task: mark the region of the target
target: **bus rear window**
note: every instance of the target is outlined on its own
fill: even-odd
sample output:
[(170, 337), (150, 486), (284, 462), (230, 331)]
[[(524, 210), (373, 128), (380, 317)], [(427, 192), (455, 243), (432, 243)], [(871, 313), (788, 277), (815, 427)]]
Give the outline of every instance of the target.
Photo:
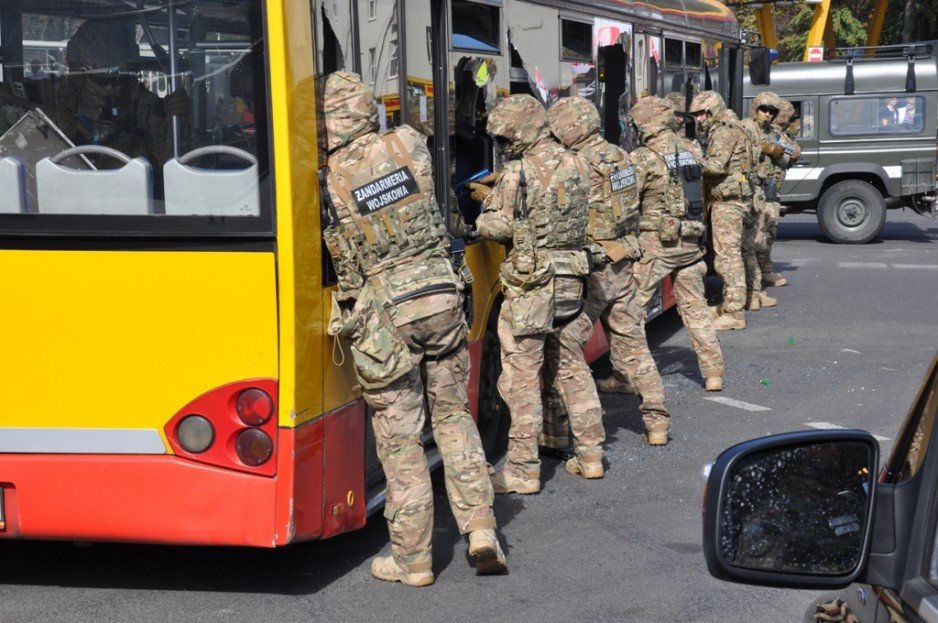
[[(22, 49), (21, 57), (3, 58), (0, 94), (0, 233), (211, 235), (273, 233), (269, 159), (265, 59), (260, 0), (194, 0), (171, 15), (164, 4), (150, 0), (133, 3), (133, 11), (121, 0), (36, 0), (29, 3), (29, 13), (7, 8), (5, 36), (11, 49)], [(171, 36), (170, 20), (175, 23), (175, 36)]]
[(452, 0), (452, 47), (460, 49), (477, 51), (485, 53), (498, 54), (500, 50), (500, 27), (499, 23), (500, 7), (467, 0)]

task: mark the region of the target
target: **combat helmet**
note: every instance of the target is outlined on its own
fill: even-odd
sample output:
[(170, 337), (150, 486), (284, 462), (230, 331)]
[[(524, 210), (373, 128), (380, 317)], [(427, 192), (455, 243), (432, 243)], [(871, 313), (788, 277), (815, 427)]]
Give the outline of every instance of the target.
[(668, 100), (655, 96), (648, 96), (640, 98), (630, 111), (630, 119), (636, 128), (643, 142), (667, 130), (671, 130), (673, 121), (674, 108)]
[(499, 101), (488, 116), (487, 130), (490, 135), (503, 143), (506, 156), (510, 158), (519, 157), (549, 135), (546, 114), (542, 105), (529, 94), (515, 94)]
[(793, 119), (795, 112), (794, 106), (792, 104), (789, 100), (779, 97), (779, 112), (775, 118), (775, 122), (781, 129), (786, 129)]
[(716, 120), (720, 118), (726, 109), (725, 103), (722, 97), (716, 91), (704, 91), (695, 96), (691, 104), (691, 111), (695, 116), (700, 113), (706, 111), (710, 113), (709, 117), (699, 124), (702, 130), (707, 131)]
[(341, 71), (330, 74), (327, 78), (323, 92), (323, 110), (327, 140), (326, 146), (329, 153), (348, 144), (358, 137), (377, 131), (378, 125), (378, 113), (373, 93), (363, 85), (359, 76), (353, 73)]
[(592, 103), (582, 97), (566, 97), (560, 99), (552, 105), (547, 114), (550, 128), (555, 137), (568, 147), (574, 147), (600, 130), (600, 119), (598, 111)]
[(69, 67), (76, 72), (92, 69), (114, 68), (140, 62), (139, 48), (136, 38), (136, 22), (132, 19), (118, 19), (116, 20), (87, 20), (80, 25), (67, 43), (65, 55)]
[(758, 122), (757, 112), (760, 107), (767, 107), (776, 111), (776, 118), (781, 108), (781, 98), (775, 93), (771, 91), (762, 91), (755, 96), (750, 105), (750, 117)]
[(687, 111), (687, 103), (685, 95), (677, 91), (673, 91), (665, 95), (664, 99), (671, 103), (674, 108), (674, 115), (672, 118), (671, 129), (675, 131), (682, 131), (685, 119), (683, 118)]

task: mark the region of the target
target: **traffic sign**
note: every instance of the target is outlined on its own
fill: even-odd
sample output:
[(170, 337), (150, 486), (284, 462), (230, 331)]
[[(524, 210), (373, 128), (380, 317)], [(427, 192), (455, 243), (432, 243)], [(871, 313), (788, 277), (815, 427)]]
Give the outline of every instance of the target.
[(808, 48), (807, 62), (822, 62), (824, 58), (824, 46), (812, 46)]

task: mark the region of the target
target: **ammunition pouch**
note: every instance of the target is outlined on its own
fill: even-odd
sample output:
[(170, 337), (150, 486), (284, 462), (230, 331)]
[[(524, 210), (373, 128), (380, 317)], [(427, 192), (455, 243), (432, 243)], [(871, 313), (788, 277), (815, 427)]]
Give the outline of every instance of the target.
[(501, 263), (500, 278), (504, 291), (506, 308), (513, 336), (522, 336), (548, 333), (552, 330), (554, 321), (554, 266), (548, 253), (537, 253), (533, 261), (533, 270), (520, 272), (516, 268), (516, 264), (510, 258)]
[(690, 239), (697, 239), (702, 238), (706, 230), (706, 225), (698, 220), (686, 220), (681, 223), (680, 232), (681, 238)]
[(323, 230), (323, 238), (332, 259), (333, 266), (337, 279), (337, 289), (335, 296), (341, 301), (351, 300), (355, 298), (364, 284), (364, 277), (359, 271), (360, 266), (356, 247), (347, 235), (344, 227), (340, 225), (335, 227), (329, 227)]
[(408, 373), (419, 361), (410, 350), (408, 342), (394, 324), (387, 309), (393, 305), (379, 278), (371, 278), (363, 287), (353, 308), (349, 310), (340, 305), (334, 296), (328, 333), (333, 336), (349, 338), (354, 365), (360, 384), (367, 389), (381, 389)]
[(601, 240), (590, 244), (594, 266), (603, 266), (607, 264), (617, 264), (622, 260), (636, 261), (641, 258), (642, 252), (637, 236), (637, 232), (630, 232), (615, 240)]
[(727, 177), (724, 181), (714, 187), (711, 193), (713, 199), (718, 200), (722, 200), (743, 199), (751, 197), (753, 191), (748, 178), (740, 172)]
[(555, 270), (555, 303), (554, 322), (555, 326), (579, 314), (583, 307), (586, 291), (586, 286), (591, 270), (588, 251), (554, 250), (551, 254)]

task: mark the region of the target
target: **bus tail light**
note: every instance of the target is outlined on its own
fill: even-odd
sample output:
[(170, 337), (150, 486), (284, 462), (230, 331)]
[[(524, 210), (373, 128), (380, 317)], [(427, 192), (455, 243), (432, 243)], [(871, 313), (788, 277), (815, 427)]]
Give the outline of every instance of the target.
[(238, 396), (236, 403), (236, 411), (240, 419), (246, 424), (250, 426), (258, 426), (263, 424), (268, 421), (273, 414), (273, 401), (269, 395), (261, 389), (254, 388), (250, 388), (241, 392)]
[(273, 444), (271, 438), (264, 432), (257, 428), (249, 428), (238, 434), (235, 445), (237, 454), (240, 460), (246, 465), (254, 467), (261, 465), (267, 461), (272, 454), (273, 448)]
[(214, 428), (208, 419), (200, 415), (188, 415), (181, 420), (177, 428), (178, 439), (181, 446), (191, 453), (195, 454), (199, 454), (207, 450), (212, 444), (214, 440), (215, 434)]
[(177, 412), (164, 426), (164, 432), (175, 454), (179, 457), (223, 468), (268, 476), (275, 475), (277, 461), (272, 460), (277, 450), (278, 421), (274, 416), (277, 410), (278, 382), (274, 379), (251, 379), (232, 383), (211, 390), (194, 399)]

